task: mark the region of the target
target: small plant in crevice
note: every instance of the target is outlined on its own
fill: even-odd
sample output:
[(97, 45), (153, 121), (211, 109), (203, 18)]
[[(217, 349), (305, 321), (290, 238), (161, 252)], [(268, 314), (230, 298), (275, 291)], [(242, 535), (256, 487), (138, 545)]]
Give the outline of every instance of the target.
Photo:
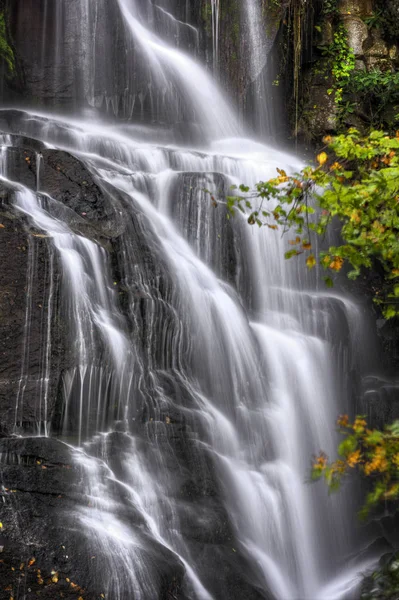
[(6, 17), (4, 10), (3, 12), (0, 12), (0, 58), (5, 64), (7, 68), (7, 76), (11, 77), (15, 75), (15, 67), (16, 69), (14, 52), (10, 44), (8, 38), (7, 30)]
[(367, 574), (363, 582), (360, 599), (363, 600), (397, 600), (399, 593), (399, 552), (385, 556), (380, 561), (380, 566), (371, 573)]
[(383, 21), (383, 14), (382, 10), (375, 10), (372, 14), (365, 17), (363, 19), (369, 29), (378, 29), (382, 27)]
[(338, 1), (336, 0), (323, 0), (322, 11), (321, 10), (322, 17), (328, 17), (332, 15), (337, 15), (338, 13)]

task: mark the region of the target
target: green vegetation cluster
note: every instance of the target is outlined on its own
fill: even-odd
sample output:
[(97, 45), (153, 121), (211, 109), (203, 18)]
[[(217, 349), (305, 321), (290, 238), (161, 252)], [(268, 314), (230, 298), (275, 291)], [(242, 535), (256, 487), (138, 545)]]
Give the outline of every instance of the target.
[(16, 67), (15, 62), (15, 57), (14, 52), (9, 42), (7, 31), (7, 27), (6, 16), (3, 10), (0, 14), (0, 59), (5, 63), (7, 70), (7, 76), (10, 77), (14, 76)]
[[(338, 127), (342, 125), (351, 113), (357, 112), (369, 127), (387, 127), (392, 130), (399, 125), (399, 73), (390, 68), (388, 64), (383, 67), (377, 63), (373, 68), (356, 68), (355, 55), (349, 45), (347, 32), (345, 26), (339, 19), (339, 15), (336, 10), (328, 14), (328, 18), (332, 20), (335, 30), (332, 43), (320, 49), (329, 64), (333, 85), (328, 91), (329, 94), (334, 93), (335, 103), (338, 110)], [(370, 31), (378, 31), (386, 39), (397, 42), (399, 27), (397, 16), (398, 5), (395, 9), (395, 19), (392, 14), (393, 8), (388, 2), (387, 10), (378, 9), (364, 19)], [(392, 107), (397, 110), (390, 111)]]
[(348, 44), (347, 32), (343, 24), (339, 24), (333, 36), (333, 40), (331, 44), (322, 48), (322, 55), (327, 58), (331, 66), (331, 73), (333, 80), (333, 87), (326, 91), (330, 94), (335, 93), (335, 102), (338, 107), (342, 106), (344, 91), (348, 86), (355, 68), (355, 56), (353, 51)]
[(399, 590), (399, 553), (396, 553), (391, 556), (383, 558), (380, 562), (380, 568), (376, 570), (370, 575), (365, 580), (362, 587), (361, 600), (395, 600), (398, 598)]

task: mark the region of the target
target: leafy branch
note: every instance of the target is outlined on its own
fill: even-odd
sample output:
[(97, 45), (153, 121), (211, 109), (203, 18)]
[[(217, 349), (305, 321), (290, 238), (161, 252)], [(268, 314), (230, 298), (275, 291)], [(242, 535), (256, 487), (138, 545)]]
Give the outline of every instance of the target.
[[(380, 304), (386, 319), (399, 315), (399, 132), (394, 136), (389, 136), (381, 131), (373, 131), (363, 138), (356, 129), (351, 129), (344, 135), (323, 138), (327, 146), (317, 157), (317, 165), (307, 166), (298, 173), (288, 175), (283, 169), (277, 169), (277, 176), (264, 182), (259, 182), (253, 190), (244, 185), (233, 187), (233, 192), (241, 192), (227, 197), (228, 217), (233, 216), (237, 210), (245, 214), (249, 225), (263, 227), (285, 234), (293, 234), (288, 243), (293, 247), (284, 254), (287, 259), (306, 253), (306, 265), (311, 269), (319, 262), (327, 272), (325, 282), (329, 287), (334, 284), (328, 273), (340, 272), (346, 266), (348, 279), (356, 279), (364, 269), (371, 270), (378, 261), (384, 273), (383, 290), (376, 290), (375, 301)], [(341, 243), (326, 250), (315, 253), (313, 241), (314, 236), (325, 238), (334, 217), (341, 221)]]
[(344, 437), (338, 447), (339, 458), (331, 463), (328, 458), (323, 452), (314, 457), (311, 474), (313, 482), (323, 478), (331, 492), (339, 489), (343, 481), (349, 474), (357, 471), (370, 481), (371, 488), (366, 497), (366, 501), (360, 512), (360, 517), (365, 518), (382, 503), (392, 503), (398, 500), (399, 496), (399, 420), (381, 430), (368, 428), (366, 419), (362, 416), (357, 416), (352, 424), (347, 415), (342, 415), (337, 422), (339, 431)]

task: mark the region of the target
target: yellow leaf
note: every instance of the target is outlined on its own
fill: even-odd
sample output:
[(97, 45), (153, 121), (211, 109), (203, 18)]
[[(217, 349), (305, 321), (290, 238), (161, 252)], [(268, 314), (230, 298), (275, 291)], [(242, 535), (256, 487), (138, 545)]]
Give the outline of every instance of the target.
[(327, 154), (324, 151), (317, 156), (317, 160), (320, 165), (321, 166), (325, 164), (327, 162), (328, 158)]
[(302, 245), (303, 249), (306, 250), (311, 250), (312, 246), (311, 243), (307, 242), (304, 242)]
[(0, 228), (5, 228), (5, 226), (4, 225), (0, 223)]
[(28, 565), (29, 567), (33, 565), (34, 563), (35, 565), (36, 560), (35, 558), (31, 558), (28, 563)]
[(359, 449), (349, 454), (347, 458), (347, 462), (349, 467), (353, 468), (360, 462), (361, 456), (361, 450)]
[(306, 263), (307, 267), (310, 269), (312, 269), (316, 264), (316, 259), (314, 255), (312, 254), (307, 258)]

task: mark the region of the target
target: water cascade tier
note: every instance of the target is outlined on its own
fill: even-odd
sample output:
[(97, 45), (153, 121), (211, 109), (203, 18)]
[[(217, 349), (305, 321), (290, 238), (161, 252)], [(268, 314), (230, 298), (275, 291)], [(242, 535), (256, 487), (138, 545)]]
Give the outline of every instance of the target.
[[(39, 568), (28, 591), (14, 589), (13, 598), (33, 598), (44, 572), (50, 598), (74, 584), (77, 598), (119, 600), (343, 600), (355, 597), (361, 573), (374, 561), (370, 530), (360, 535), (353, 524), (358, 491), (349, 487), (339, 496), (329, 496), (321, 487), (307, 483), (311, 456), (322, 449), (333, 454), (337, 439), (332, 427), (337, 414), (348, 411), (374, 358), (365, 352), (368, 342), (363, 305), (336, 290), (326, 290), (300, 261), (285, 261), (286, 239), (274, 231), (251, 227), (240, 213), (228, 219), (225, 199), (232, 185), (251, 185), (274, 176), (278, 166), (293, 171), (301, 167), (297, 158), (263, 141), (252, 139), (235, 108), (217, 84), (223, 0), (209, 2), (213, 56), (210, 71), (200, 62), (202, 31), (196, 26), (190, 1), (82, 0), (52, 2), (44, 1), (42, 32), (54, 25), (51, 50), (49, 38), (40, 39), (43, 61), (36, 66), (41, 77), (48, 75), (46, 95), (58, 101), (52, 106), (4, 106), (0, 113), (0, 178), (1, 244), (8, 257), (3, 274), (15, 283), (17, 302), (5, 345), (10, 345), (0, 395), (3, 425), (0, 440), (1, 491), (6, 563), (21, 542), (18, 560)], [(268, 59), (259, 20), (260, 3), (250, 0), (241, 16), (250, 32), (252, 83), (262, 74)], [(85, 103), (73, 102), (61, 93), (72, 69)], [(267, 129), (267, 100), (257, 97), (256, 111)], [(79, 16), (79, 27), (71, 38), (71, 4)], [(118, 40), (120, 61), (114, 70), (110, 64)], [(50, 505), (38, 500), (50, 496)]]

